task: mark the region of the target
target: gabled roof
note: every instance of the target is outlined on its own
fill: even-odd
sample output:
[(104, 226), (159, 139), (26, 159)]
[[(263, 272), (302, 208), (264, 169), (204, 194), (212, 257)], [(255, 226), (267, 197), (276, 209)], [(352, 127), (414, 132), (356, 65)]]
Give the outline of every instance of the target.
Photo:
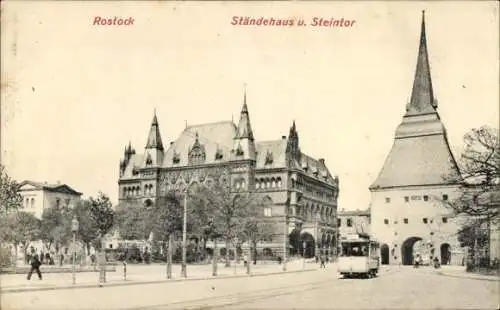
[[(281, 140), (264, 141), (256, 142), (256, 150), (257, 154), (256, 159), (256, 169), (275, 168), (286, 168), (286, 151), (287, 139), (279, 139)], [(272, 158), (272, 163), (266, 163), (267, 154), (271, 154)]]
[(20, 191), (24, 191), (31, 190), (33, 189), (22, 189), (27, 186), (25, 185), (29, 185), (34, 189), (39, 190), (44, 190), (54, 192), (64, 193), (76, 195), (81, 195), (83, 194), (75, 190), (69, 186), (65, 184), (51, 184), (45, 183), (26, 180), (22, 182), (20, 184)]
[[(188, 155), (196, 140), (196, 134), (198, 134), (198, 138), (199, 144), (203, 146), (206, 154), (205, 164), (227, 162), (230, 158), (233, 142), (236, 132), (236, 125), (231, 121), (222, 121), (220, 122), (203, 124), (188, 126), (168, 148), (165, 154), (162, 167), (167, 167), (186, 166), (188, 163)], [(222, 155), (222, 159), (216, 160), (215, 156), (218, 150)], [(179, 163), (175, 164), (173, 163), (174, 155), (178, 155)]]

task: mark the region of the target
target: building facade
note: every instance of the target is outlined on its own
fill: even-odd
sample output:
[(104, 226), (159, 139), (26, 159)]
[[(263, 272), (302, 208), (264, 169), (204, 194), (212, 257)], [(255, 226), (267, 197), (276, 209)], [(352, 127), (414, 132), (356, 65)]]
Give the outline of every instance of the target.
[(289, 242), (290, 253), (303, 253), (301, 246), (307, 246), (306, 256), (313, 256), (319, 248), (334, 248), (338, 188), (338, 178), (330, 173), (323, 159), (316, 159), (307, 155), (300, 149), (298, 132), (294, 121), (289, 131), (289, 135), (273, 141), (256, 141), (252, 129), (245, 94), (239, 121), (237, 125), (230, 121), (225, 121), (187, 126), (176, 139), (165, 148), (160, 133), (158, 120), (155, 112), (143, 154), (137, 154), (130, 144), (125, 149), (124, 156), (120, 163), (119, 200), (133, 200), (146, 205), (165, 195), (172, 190), (182, 194), (194, 183), (209, 186), (216, 180), (230, 187), (232, 194), (252, 192), (256, 198), (262, 200), (262, 216), (274, 223), (275, 231), (273, 238), (258, 246), (270, 248), (274, 253), (283, 253), (285, 241)]
[(22, 211), (34, 214), (37, 218), (41, 218), (44, 210), (53, 206), (63, 206), (74, 207), (83, 194), (75, 190), (68, 185), (59, 183), (55, 184), (49, 184), (46, 182), (36, 182), (27, 180), (20, 183), (20, 187), (19, 192), (23, 199)]
[(457, 234), (460, 222), (445, 205), (447, 200), (452, 200), (460, 195), (459, 186), (462, 181), (458, 167), (449, 146), (445, 127), (439, 116), (437, 99), (434, 98), (426, 39), (425, 18), (422, 14), (421, 32), (415, 76), (410, 101), (406, 106), (406, 112), (401, 123), (396, 130), (393, 145), (377, 178), (370, 187), (371, 195), (371, 207), (372, 233), (382, 244), (382, 264), (412, 264), (413, 257), (418, 254), (428, 261), (437, 256), (443, 264), (463, 264), (463, 250), (458, 243)]
[(349, 235), (359, 233), (364, 233), (371, 234), (371, 214), (370, 210), (358, 210), (348, 211), (342, 210), (338, 212), (337, 226), (340, 234), (340, 239)]

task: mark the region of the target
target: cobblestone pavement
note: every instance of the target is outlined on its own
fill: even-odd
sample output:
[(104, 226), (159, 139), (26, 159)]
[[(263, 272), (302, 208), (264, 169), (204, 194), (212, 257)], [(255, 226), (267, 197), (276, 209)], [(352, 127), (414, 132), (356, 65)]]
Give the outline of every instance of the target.
[(277, 309), (435, 309), (495, 309), (498, 305), (499, 282), (440, 275), (432, 268), (384, 267), (376, 279), (339, 279), (334, 265), (328, 265), (327, 269), (320, 269), (311, 272), (280, 274), (266, 276), (224, 279), (212, 279), (203, 281), (171, 282), (143, 285), (46, 291), (2, 294), (2, 309), (135, 309), (194, 309), (198, 308)]

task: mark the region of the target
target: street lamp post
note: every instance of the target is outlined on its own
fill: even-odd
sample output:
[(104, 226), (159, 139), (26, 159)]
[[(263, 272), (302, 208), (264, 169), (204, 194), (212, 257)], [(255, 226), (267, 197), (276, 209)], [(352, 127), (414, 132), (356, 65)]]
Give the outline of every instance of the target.
[(235, 238), (234, 255), (234, 274), (238, 273), (237, 272), (237, 249), (238, 241), (239, 241), (238, 237)]
[(71, 229), (73, 237), (73, 251), (72, 270), (72, 283), (75, 284), (76, 284), (76, 274), (75, 270), (76, 254), (76, 232), (77, 232), (79, 228), (79, 223), (75, 216), (72, 220), (71, 227)]
[(305, 262), (306, 256), (305, 258), (306, 254), (306, 249), (307, 243), (305, 240), (303, 243), (303, 270), (305, 270)]
[(181, 276), (185, 278), (187, 277), (186, 256), (186, 251), (187, 243), (186, 245), (187, 233), (186, 229), (187, 223), (187, 201), (188, 187), (186, 187), (184, 198), (183, 222), (182, 251), (182, 259), (181, 272)]

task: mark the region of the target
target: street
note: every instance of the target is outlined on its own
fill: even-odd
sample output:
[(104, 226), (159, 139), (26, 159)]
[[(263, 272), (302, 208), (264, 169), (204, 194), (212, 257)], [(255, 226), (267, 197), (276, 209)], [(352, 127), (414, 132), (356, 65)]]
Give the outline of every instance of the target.
[(385, 266), (377, 278), (371, 279), (339, 279), (333, 263), (326, 268), (302, 273), (279, 274), (244, 278), (217, 279), (97, 288), (86, 288), (2, 294), (2, 309), (145, 309), (213, 308), (260, 309), (272, 308), (301, 309), (427, 309), (496, 309), (498, 305), (499, 282), (438, 275), (435, 270), (428, 268), (414, 269), (410, 267)]

